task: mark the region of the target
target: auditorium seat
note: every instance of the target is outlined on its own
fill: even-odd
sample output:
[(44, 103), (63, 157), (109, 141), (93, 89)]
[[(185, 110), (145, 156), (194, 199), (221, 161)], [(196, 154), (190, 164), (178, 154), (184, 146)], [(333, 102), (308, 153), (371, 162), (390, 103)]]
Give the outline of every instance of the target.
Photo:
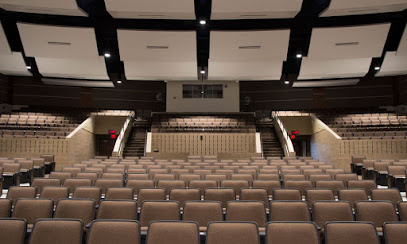
[(405, 185), (404, 180), (406, 177), (406, 167), (404, 166), (395, 165), (395, 163), (392, 165), (387, 167), (388, 174), (387, 175), (387, 184), (389, 188), (395, 187), (399, 189), (401, 191), (405, 191)]
[(140, 188), (154, 188), (155, 184), (153, 180), (130, 180), (130, 179), (126, 181), (126, 187), (129, 187), (133, 188), (135, 193), (135, 196), (136, 198), (139, 191)]
[(39, 196), (41, 193), (44, 186), (61, 186), (61, 179), (57, 178), (34, 178), (33, 183), (32, 181), (31, 186), (35, 186), (37, 189), (37, 195)]
[(64, 180), (62, 186), (65, 186), (69, 187), (69, 194), (72, 195), (75, 190), (76, 187), (83, 186), (92, 186), (92, 181), (91, 179), (73, 178), (68, 178)]
[[(173, 188), (186, 188), (186, 182), (181, 180), (160, 180), (156, 183), (156, 187), (159, 188), (164, 188), (167, 196), (169, 196), (170, 190)], [(196, 188), (195, 186), (194, 188)]]
[(79, 219), (84, 223), (84, 227), (90, 223), (94, 219), (95, 215), (95, 201), (92, 199), (60, 199), (56, 205), (55, 213), (53, 218), (66, 219)]
[(140, 225), (138, 221), (132, 220), (96, 220), (91, 223), (87, 239), (87, 244), (111, 243), (130, 244), (139, 244), (141, 237)]
[(57, 219), (40, 219), (35, 222), (29, 240), (29, 244), (46, 244), (61, 243), (82, 244), (83, 228), (83, 224), (81, 220), (77, 219)]
[(307, 202), (301, 201), (278, 201), (274, 200), (270, 202), (270, 221), (309, 221), (311, 220)]
[(258, 227), (260, 232), (265, 232), (265, 230), (267, 219), (266, 213), (263, 202), (255, 201), (229, 201), (226, 206), (226, 212), (225, 221), (248, 222), (255, 222)]
[(353, 189), (339, 189), (338, 194), (338, 200), (342, 201), (346, 201), (350, 202), (352, 208), (354, 208), (354, 205), (356, 201), (366, 201), (368, 200), (368, 196), (366, 193), (365, 189), (359, 189), (355, 188)]
[(316, 181), (316, 189), (331, 189), (334, 194), (335, 197), (338, 196), (338, 190), (342, 188), (345, 188), (345, 183), (342, 181), (336, 180), (332, 180), (330, 181)]
[(105, 178), (103, 179), (99, 178), (95, 180), (94, 186), (102, 187), (102, 196), (104, 196), (105, 195), (108, 188), (113, 187), (123, 187), (123, 180), (121, 179), (113, 179)]
[(211, 222), (208, 226), (206, 240), (206, 244), (220, 244), (218, 243), (227, 244), (243, 243), (248, 244), (259, 244), (260, 240), (258, 228), (256, 222)]
[[(27, 227), (27, 223), (25, 219), (7, 218), (0, 217), (0, 222), (0, 238), (1, 242), (12, 244), (19, 244), (24, 243), (26, 234)], [(1, 201), (0, 199), (0, 203), (1, 205)]]
[(32, 229), (32, 225), (34, 224), (35, 220), (42, 218), (52, 218), (53, 211), (54, 207), (54, 202), (50, 199), (17, 199), (12, 215), (12, 218), (22, 218), (27, 219), (28, 229)]
[(37, 188), (34, 186), (13, 186), (9, 188), (7, 194), (7, 198), (11, 199), (12, 201), (12, 206), (14, 207), (16, 201), (21, 198), (36, 198), (37, 194)]
[(358, 178), (357, 174), (351, 173), (338, 173), (340, 174), (336, 174), (334, 177), (335, 180), (339, 180), (344, 181), (345, 185), (347, 185), (347, 181), (352, 180), (358, 180)]
[(137, 220), (137, 202), (134, 200), (102, 200), (99, 205), (99, 206), (96, 219), (118, 219)]
[(347, 186), (349, 189), (356, 188), (361, 188), (365, 189), (366, 192), (369, 197), (372, 189), (377, 189), (377, 185), (376, 185), (375, 181), (371, 180), (349, 180), (347, 184)]
[(320, 243), (319, 239), (317, 226), (311, 222), (268, 222), (266, 228), (266, 244), (279, 243), (302, 244), (318, 244)]
[(94, 200), (96, 205), (100, 205), (99, 204), (101, 197), (102, 190), (100, 187), (94, 186), (79, 186), (75, 188), (75, 189), (72, 196), (73, 199), (90, 199)]
[(383, 229), (384, 233), (383, 233), (385, 240), (386, 244), (396, 244), (405, 242), (407, 239), (407, 222), (388, 222), (383, 225)]
[[(57, 178), (61, 179), (61, 183), (62, 182), (66, 179), (71, 178), (73, 178), (73, 174), (70, 172), (63, 172), (53, 171), (51, 172), (50, 173), (49, 178)], [(82, 177), (77, 177), (80, 178), (84, 178)]]
[(283, 201), (301, 201), (302, 199), (302, 195), (299, 189), (273, 189), (272, 199), (274, 200)]
[(67, 198), (69, 197), (69, 187), (61, 186), (45, 186), (42, 191), (40, 195), (40, 198), (48, 199), (52, 199), (54, 202), (54, 207), (60, 199)]
[(228, 178), (226, 174), (217, 174), (213, 173), (215, 174), (208, 174), (204, 176), (204, 180), (213, 180), (217, 181), (217, 183), (219, 186), (222, 180), (227, 180)]
[(7, 189), (11, 186), (18, 186), (20, 185), (21, 175), (20, 170), (21, 172), (21, 165), (18, 163), (5, 163), (2, 165), (3, 173), (3, 189)]
[(200, 189), (201, 194), (203, 197), (205, 189), (212, 188), (217, 188), (218, 186), (218, 182), (214, 180), (190, 180), (188, 184), (188, 188), (193, 188)]
[(180, 220), (181, 215), (180, 214), (180, 206), (179, 202), (175, 201), (144, 201), (141, 205), (140, 220), (141, 230), (146, 231), (150, 222), (155, 221), (172, 220), (176, 221)]
[(306, 180), (306, 176), (302, 174), (285, 174), (282, 179), (284, 182), (287, 181), (304, 181)]
[(133, 200), (134, 198), (134, 189), (130, 187), (110, 187), (112, 188), (108, 188), (105, 195), (105, 199), (108, 200)]
[(227, 202), (236, 200), (236, 192), (234, 188), (208, 188), (204, 190), (204, 200), (207, 201), (218, 201), (222, 203), (222, 208), (226, 208), (226, 206)]
[(264, 207), (265, 207), (267, 211), (269, 207), (268, 193), (266, 189), (257, 188), (253, 188), (247, 189), (249, 188), (243, 188), (242, 190), (241, 188), (239, 200), (244, 201), (260, 201), (264, 203)]
[(206, 232), (208, 224), (215, 221), (223, 221), (222, 203), (217, 201), (186, 201), (183, 206), (183, 210), (182, 219), (185, 221), (196, 221), (199, 225), (199, 231)]
[(331, 201), (335, 200), (334, 194), (333, 193), (331, 189), (307, 189), (306, 192), (305, 200), (308, 202), (309, 208), (311, 208), (314, 201)]
[(374, 224), (370, 222), (328, 222), (325, 226), (325, 243), (330, 244), (341, 244), (345, 243), (350, 244), (381, 244)]
[(232, 188), (235, 190), (236, 194), (239, 194), (241, 189), (244, 188), (250, 188), (250, 184), (249, 181), (245, 180), (222, 180), (221, 183), (220, 187), (223, 188)]
[(288, 180), (290, 181), (284, 181), (284, 188), (287, 189), (299, 189), (301, 193), (301, 195), (305, 197), (305, 190), (308, 189), (312, 189), (313, 187), (312, 181), (304, 180), (300, 180), (294, 181)]
[(12, 203), (11, 199), (5, 198), (6, 199), (1, 199), (0, 197), (0, 218), (6, 218), (10, 217), (12, 207)]
[(253, 188), (262, 188), (267, 190), (267, 195), (268, 193), (269, 198), (272, 197), (273, 191), (273, 189), (279, 189), (281, 188), (281, 184), (279, 180), (256, 180), (254, 181), (253, 182)]
[[(127, 180), (149, 180), (150, 178), (149, 174), (141, 173), (128, 173), (127, 178)], [(154, 180), (153, 181), (154, 183)]]
[(354, 218), (352, 208), (349, 202), (343, 201), (336, 201), (317, 201), (313, 202), (312, 207), (312, 218), (315, 223), (321, 228), (321, 233), (323, 237), (325, 224), (328, 222), (337, 221), (354, 221)]
[(398, 221), (398, 217), (395, 209), (392, 202), (388, 201), (357, 201), (355, 204), (355, 216), (357, 221), (369, 221), (374, 223), (378, 232), (383, 232), (383, 224), (386, 222)]
[(170, 200), (174, 201), (178, 201), (181, 207), (181, 211), (185, 201), (197, 201), (201, 200), (201, 195), (205, 194), (204, 193), (203, 191), (201, 194), (201, 189), (195, 188), (182, 188), (180, 189), (174, 188), (170, 190), (169, 199)]
[(146, 244), (160, 244), (164, 243), (168, 244), (191, 243), (199, 243), (200, 239), (199, 234), (199, 227), (197, 222), (182, 221), (153, 221), (149, 223), (147, 235)]

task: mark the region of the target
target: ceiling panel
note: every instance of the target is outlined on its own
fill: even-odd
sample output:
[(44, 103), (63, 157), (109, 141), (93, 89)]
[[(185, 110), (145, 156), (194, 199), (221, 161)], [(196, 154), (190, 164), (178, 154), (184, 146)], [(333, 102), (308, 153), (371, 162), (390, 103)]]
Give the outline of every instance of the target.
[(407, 9), (407, 0), (347, 0), (331, 0), (330, 7), (320, 16), (333, 16), (356, 15), (360, 15), (380, 13), (393, 12), (403, 11), (403, 10)]
[(273, 31), (212, 31), (210, 41), (210, 53), (208, 74), (209, 80), (272, 80), (281, 78), (283, 61), (287, 58), (290, 30), (275, 30)]
[(360, 77), (364, 77), (368, 72), (371, 64), (372, 58), (350, 59), (342, 59), (320, 60), (314, 60), (307, 58), (303, 58), (300, 73), (298, 78), (299, 80), (310, 79), (326, 79), (341, 78)]
[(360, 79), (348, 79), (346, 80), (326, 80), (306, 81), (298, 81), (294, 82), (292, 87), (296, 88), (300, 88), (319, 87), (330, 87), (345, 86), (349, 86), (356, 85), (359, 83)]
[(380, 70), (377, 74), (376, 76), (391, 76), (406, 75), (407, 73), (407, 56), (396, 55), (396, 52), (387, 52), (386, 54)]
[(150, 80), (189, 80), (197, 79), (197, 59), (196, 32), (192, 31), (148, 31), (126, 30), (118, 30), (118, 36), (120, 56), (125, 65), (126, 79), (137, 80), (141, 79)]
[(105, 0), (106, 8), (109, 13), (115, 18), (140, 19), (196, 19), (195, 14), (194, 1), (190, 0), (177, 0), (173, 1), (163, 0)]
[(397, 55), (403, 56), (407, 56), (407, 23), (406, 25), (403, 36), (402, 37), (397, 51)]
[(32, 57), (63, 58), (73, 59), (74, 58), (96, 58), (99, 56), (97, 46), (95, 32), (93, 28), (76, 27), (68, 27), (44, 25), (21, 23), (17, 23), (18, 28), (26, 55)]
[(42, 14), (59, 15), (87, 16), (86, 12), (85, 12), (78, 7), (76, 0), (11, 0), (13, 1), (7, 0), (0, 0), (0, 7), (8, 11), (32, 13)]
[(108, 80), (109, 78), (106, 69), (105, 61), (103, 57), (99, 57), (98, 59), (62, 59), (50, 58), (36, 57), (36, 62), (39, 70), (42, 75), (46, 77), (72, 78), (75, 79), (101, 79)]
[(74, 80), (58, 79), (42, 78), (41, 80), (44, 84), (48, 85), (65, 86), (71, 86), (86, 87), (105, 88), (111, 88), (115, 87), (112, 81), (102, 81), (94, 80), (96, 81), (82, 80)]
[(359, 26), (327, 28), (313, 28), (310, 46), (308, 54), (308, 58), (313, 59), (341, 59), (356, 58), (381, 57), (387, 38), (390, 28), (390, 23), (386, 24), (382, 24)]
[(302, 5), (303, 0), (254, 0), (249, 1), (245, 0), (212, 0), (212, 8), (211, 19), (256, 19), (279, 18), (293, 18), (300, 12)]

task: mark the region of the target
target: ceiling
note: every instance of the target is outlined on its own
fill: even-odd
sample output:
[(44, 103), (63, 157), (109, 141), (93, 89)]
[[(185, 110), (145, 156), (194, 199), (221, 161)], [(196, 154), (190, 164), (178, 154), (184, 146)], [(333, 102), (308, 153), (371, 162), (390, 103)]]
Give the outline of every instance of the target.
[[(180, 0), (174, 1), (158, 0), (0, 0), (0, 74), (72, 80), (77, 79), (80, 87), (84, 80), (109, 81), (118, 87), (117, 80), (145, 80), (149, 81), (206, 79), (213, 80), (239, 80), (243, 81), (262, 80), (277, 81), (281, 80), (300, 81), (301, 85), (315, 86), (316, 81), (323, 86), (356, 84), (346, 78), (361, 78), (367, 76), (394, 76), (407, 74), (407, 0), (252, 0)], [(199, 24), (200, 20), (206, 20), (206, 25)]]

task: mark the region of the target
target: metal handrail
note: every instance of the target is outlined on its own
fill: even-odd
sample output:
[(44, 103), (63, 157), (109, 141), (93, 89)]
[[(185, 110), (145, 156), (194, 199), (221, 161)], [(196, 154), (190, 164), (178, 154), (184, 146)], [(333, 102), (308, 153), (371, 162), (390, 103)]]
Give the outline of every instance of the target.
[(130, 130), (128, 130), (131, 125), (133, 121), (134, 118), (132, 116), (128, 116), (123, 126), (117, 139), (116, 140), (114, 148), (112, 154), (112, 156), (122, 156), (123, 154), (125, 144), (127, 141), (129, 135), (129, 131), (131, 131), (131, 127), (130, 128)]
[(272, 116), (274, 120), (278, 125), (279, 126), (283, 136), (285, 150), (288, 156), (289, 155), (295, 153), (294, 147), (288, 132), (285, 126), (280, 119), (280, 118), (276, 112), (274, 112), (273, 111)]

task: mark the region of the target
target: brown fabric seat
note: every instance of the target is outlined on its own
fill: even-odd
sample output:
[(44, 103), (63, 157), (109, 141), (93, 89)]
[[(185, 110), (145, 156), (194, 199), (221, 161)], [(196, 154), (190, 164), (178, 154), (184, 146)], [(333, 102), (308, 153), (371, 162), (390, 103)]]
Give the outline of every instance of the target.
[(308, 202), (309, 208), (311, 208), (314, 201), (331, 201), (335, 200), (332, 190), (328, 189), (307, 189), (306, 192), (306, 201)]
[(134, 200), (104, 200), (100, 203), (96, 219), (118, 219), (137, 220), (137, 202)]
[(250, 222), (254, 222), (258, 225), (260, 232), (264, 232), (267, 220), (266, 212), (264, 206), (264, 202), (254, 201), (229, 201), (226, 206), (226, 214), (225, 221), (237, 221)]
[(225, 174), (209, 174), (205, 175), (204, 179), (207, 180), (216, 180), (218, 185), (220, 185), (221, 181), (223, 180), (227, 180), (227, 175)]
[(310, 174), (309, 176), (308, 174), (308, 179), (313, 182), (314, 187), (315, 185), (317, 180), (318, 181), (328, 181), (332, 180), (332, 176), (328, 174)]
[(103, 173), (101, 177), (103, 179), (118, 179), (122, 180), (124, 179), (124, 175), (121, 173)]
[(400, 221), (407, 221), (407, 202), (399, 202), (398, 207), (400, 219)]
[(185, 181), (177, 180), (159, 180), (156, 185), (159, 188), (164, 188), (166, 192), (166, 195), (169, 195), (170, 190), (173, 188), (186, 188), (186, 183)]
[(250, 184), (249, 181), (245, 180), (222, 180), (221, 183), (220, 188), (232, 188), (235, 190), (236, 194), (239, 194), (241, 189), (244, 188), (250, 188)]
[(81, 172), (76, 174), (76, 178), (89, 179), (93, 180), (92, 181), (92, 184), (94, 184), (94, 183), (98, 177), (98, 174), (95, 172)]
[(347, 186), (349, 189), (356, 188), (361, 188), (365, 189), (367, 195), (370, 196), (371, 192), (372, 189), (376, 189), (377, 187), (375, 181), (371, 180), (349, 180), (347, 184)]
[(305, 196), (305, 190), (308, 189), (312, 189), (313, 187), (312, 181), (302, 180), (294, 181), (288, 180), (290, 181), (284, 181), (284, 188), (287, 189), (299, 189), (301, 193), (302, 196)]
[(134, 189), (129, 187), (110, 187), (112, 188), (108, 188), (106, 193), (105, 198), (107, 200), (133, 200), (134, 198)]
[(345, 182), (346, 185), (347, 183), (347, 181), (352, 180), (358, 180), (358, 178), (357, 174), (345, 173), (339, 173), (341, 174), (336, 174), (335, 176), (335, 180), (340, 180)]
[(150, 177), (149, 174), (139, 173), (129, 173), (127, 176), (127, 180), (149, 180)]
[(141, 206), (144, 201), (151, 201), (166, 200), (166, 196), (165, 189), (163, 188), (140, 188), (138, 194), (138, 198), (137, 198), (139, 209), (141, 209)]
[(194, 180), (201, 180), (202, 178), (203, 177), (199, 174), (192, 174), (188, 173), (186, 174), (179, 174), (178, 179), (178, 180), (182, 180), (186, 182), (187, 183), (189, 183), (189, 181)]
[(183, 213), (182, 217), (184, 221), (196, 221), (199, 225), (199, 230), (202, 232), (206, 232), (207, 226), (210, 222), (217, 221), (223, 221), (222, 203), (213, 201), (185, 201), (183, 207)]
[(204, 196), (204, 200), (207, 201), (218, 201), (222, 203), (222, 208), (226, 208), (226, 205), (228, 201), (235, 201), (236, 199), (236, 194), (234, 189), (232, 188), (208, 188), (210, 189), (205, 189)]
[(269, 206), (268, 193), (266, 189), (256, 188), (252, 188), (248, 189), (241, 189), (240, 193), (240, 197), (239, 200), (245, 201), (261, 201), (263, 202), (266, 209), (268, 209)]
[(48, 178), (34, 178), (33, 183), (32, 181), (31, 186), (33, 186), (37, 187), (37, 195), (41, 194), (42, 190), (44, 186), (61, 186), (61, 181), (60, 179)]
[(328, 222), (325, 226), (325, 243), (330, 244), (380, 244), (379, 238), (376, 231), (374, 224), (370, 222)]
[(371, 194), (371, 199), (374, 200), (384, 200), (391, 201), (396, 209), (397, 209), (399, 201), (403, 201), (403, 200), (398, 189), (372, 189)]
[(90, 199), (94, 200), (96, 205), (99, 205), (99, 201), (100, 203), (102, 189), (100, 187), (92, 186), (90, 187), (76, 187), (73, 194), (72, 198), (75, 199)]
[(149, 223), (146, 244), (160, 244), (164, 243), (168, 244), (191, 243), (199, 244), (200, 242), (199, 231), (197, 222), (177, 221), (154, 221)]
[(359, 189), (355, 188), (353, 189), (339, 189), (338, 194), (338, 199), (341, 201), (349, 201), (351, 205), (353, 209), (356, 201), (359, 201), (368, 200), (368, 196), (366, 193), (365, 189)]
[(280, 176), (277, 174), (263, 173), (261, 173), (257, 175), (257, 180), (263, 180), (274, 181), (278, 181), (280, 180)]
[(85, 227), (87, 225), (94, 220), (95, 214), (95, 201), (91, 199), (60, 199), (57, 204), (54, 216), (54, 218), (65, 219), (80, 219), (83, 223)]
[(218, 243), (227, 244), (234, 244), (238, 243), (251, 244), (259, 244), (260, 240), (257, 224), (253, 222), (211, 222), (208, 226), (206, 239), (206, 244), (220, 244)]
[(326, 222), (339, 221), (354, 221), (353, 213), (352, 208), (349, 202), (339, 201), (317, 201), (312, 204), (312, 214), (314, 222), (320, 227), (324, 234), (324, 229)]
[(388, 222), (390, 223), (385, 223), (383, 227), (385, 240), (386, 244), (397, 244), (406, 242), (407, 238), (407, 222)]
[(266, 243), (270, 244), (275, 243), (305, 244), (319, 244), (319, 238), (317, 226), (313, 223), (309, 222), (269, 222), (266, 227)]
[(53, 200), (55, 205), (56, 205), (59, 200), (64, 198), (68, 198), (69, 196), (69, 188), (67, 187), (61, 186), (57, 187), (51, 186), (45, 186), (47, 187), (43, 187), (42, 194), (41, 192), (40, 198), (51, 199)]
[(138, 221), (132, 220), (96, 220), (92, 222), (89, 231), (87, 241), (88, 244), (112, 243), (129, 244), (139, 244), (141, 237), (140, 225)]
[(61, 172), (53, 171), (51, 172), (50, 173), (49, 178), (57, 178), (61, 179), (61, 183), (62, 182), (66, 179), (69, 178), (73, 178), (73, 174), (70, 172)]
[(12, 206), (12, 202), (11, 200), (6, 198), (7, 199), (0, 199), (0, 218), (6, 218), (10, 217)]
[(333, 180), (329, 181), (316, 181), (315, 185), (317, 189), (331, 189), (334, 195), (334, 196), (338, 196), (338, 190), (342, 188), (345, 188), (345, 184), (343, 181), (337, 180)]
[(155, 184), (153, 180), (127, 180), (126, 185), (126, 187), (130, 187), (134, 189), (135, 195), (136, 198), (139, 191), (139, 189), (144, 188), (154, 188)]
[(190, 180), (188, 184), (188, 188), (193, 188), (200, 189), (201, 194), (203, 197), (205, 189), (212, 188), (217, 188), (218, 186), (218, 182), (214, 180)]
[[(15, 244), (13, 243), (19, 244), (24, 243), (25, 236), (26, 234), (27, 224), (25, 219), (5, 218), (0, 218), (0, 241), (3, 243)], [(1, 202), (0, 200), (0, 204), (1, 206)], [(11, 202), (10, 205), (11, 207)]]
[(257, 180), (253, 181), (253, 188), (259, 188), (266, 189), (269, 196), (270, 197), (272, 196), (273, 190), (273, 189), (277, 189), (281, 188), (281, 184), (279, 180)]
[(27, 187), (17, 186), (11, 186), (8, 191), (7, 194), (7, 198), (11, 199), (12, 201), (12, 206), (14, 207), (16, 201), (20, 198), (35, 198), (37, 195), (37, 188), (34, 186)]
[(184, 205), (184, 202), (189, 201), (197, 201), (201, 200), (201, 189), (191, 188), (186, 189), (182, 188), (183, 189), (171, 189), (170, 192), (169, 196), (169, 200), (177, 201), (179, 202), (181, 207)]
[(294, 201), (300, 201), (302, 200), (302, 196), (300, 190), (296, 189), (273, 189), (273, 195), (272, 193), (273, 199), (273, 200)]
[(106, 194), (107, 189), (113, 187), (123, 187), (123, 180), (119, 179), (107, 179), (109, 178), (101, 179), (99, 178), (98, 180), (97, 178), (94, 185), (102, 188), (102, 195)]
[(286, 174), (284, 175), (283, 176), (283, 181), (297, 181), (306, 180), (306, 176), (302, 174)]
[(180, 207), (179, 202), (173, 201), (144, 201), (141, 206), (140, 219), (141, 230), (144, 231), (148, 229), (148, 224), (152, 221), (175, 220), (176, 221), (180, 220)]
[(48, 244), (61, 243), (82, 244), (83, 228), (83, 224), (81, 220), (73, 219), (57, 219), (40, 219), (35, 222), (30, 238), (29, 243), (32, 244)]
[(53, 200), (49, 199), (18, 199), (15, 205), (14, 212), (13, 210), (12, 217), (15, 218), (22, 218), (27, 219), (28, 229), (31, 229), (35, 221), (40, 218), (52, 218), (53, 211), (54, 205)]
[(271, 201), (270, 204), (270, 221), (305, 221), (307, 222), (311, 220), (309, 211), (307, 203), (302, 201)]
[(355, 216), (357, 221), (369, 221), (374, 223), (378, 232), (382, 232), (382, 225), (386, 222), (398, 221), (398, 217), (392, 202), (388, 201), (359, 201), (355, 203)]

